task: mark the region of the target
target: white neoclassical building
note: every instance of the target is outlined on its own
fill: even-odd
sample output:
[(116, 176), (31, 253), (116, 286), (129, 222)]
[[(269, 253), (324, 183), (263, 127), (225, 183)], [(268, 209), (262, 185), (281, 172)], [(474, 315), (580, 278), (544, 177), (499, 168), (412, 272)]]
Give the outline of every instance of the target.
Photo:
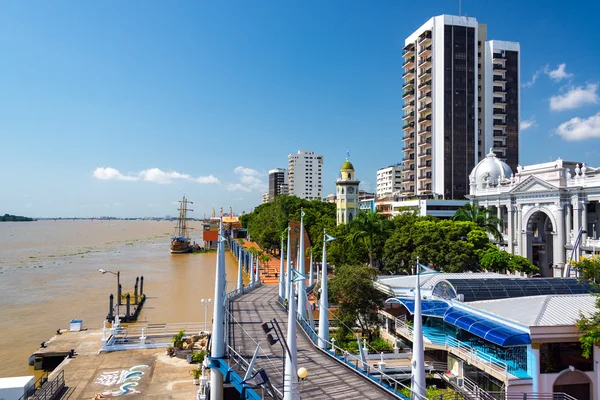
[[(599, 221), (600, 211), (600, 168), (591, 168), (582, 163), (568, 162), (560, 159), (550, 162), (526, 166), (518, 166), (515, 173), (491, 151), (486, 157), (475, 166), (470, 175), (470, 190), (468, 198), (477, 205), (495, 209), (498, 216), (502, 221), (503, 242), (497, 244), (509, 253), (523, 255), (539, 267), (542, 276), (565, 276), (568, 269), (564, 267), (572, 257), (576, 258), (583, 254), (594, 254), (600, 251), (600, 225)], [(572, 249), (581, 227), (583, 231), (580, 248), (575, 255)]]

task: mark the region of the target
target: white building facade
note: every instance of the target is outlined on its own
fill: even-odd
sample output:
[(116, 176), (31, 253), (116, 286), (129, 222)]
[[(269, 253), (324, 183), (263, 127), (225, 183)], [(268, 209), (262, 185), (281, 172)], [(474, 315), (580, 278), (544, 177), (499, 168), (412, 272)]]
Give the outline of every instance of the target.
[(403, 164), (396, 164), (383, 168), (377, 169), (376, 194), (378, 197), (383, 196), (394, 193), (400, 193), (402, 189), (402, 178)]
[[(502, 221), (502, 232), (505, 239), (498, 245), (510, 253), (523, 256), (539, 267), (541, 276), (565, 277), (576, 272), (567, 267), (570, 259), (576, 260), (583, 255), (597, 254), (600, 249), (600, 208), (597, 204), (600, 200), (600, 168), (591, 168), (582, 163), (568, 162), (559, 159), (555, 161), (527, 166), (519, 166), (514, 174), (510, 167), (499, 159), (491, 151), (473, 170), (470, 175), (470, 192), (468, 198), (477, 205), (494, 209), (498, 218)], [(581, 233), (580, 247), (573, 251), (580, 229)]]
[(290, 154), (288, 157), (288, 170), (289, 194), (301, 198), (310, 200), (321, 199), (323, 194), (322, 189), (322, 179), (323, 159), (323, 155), (316, 155), (311, 151), (298, 150), (297, 154)]

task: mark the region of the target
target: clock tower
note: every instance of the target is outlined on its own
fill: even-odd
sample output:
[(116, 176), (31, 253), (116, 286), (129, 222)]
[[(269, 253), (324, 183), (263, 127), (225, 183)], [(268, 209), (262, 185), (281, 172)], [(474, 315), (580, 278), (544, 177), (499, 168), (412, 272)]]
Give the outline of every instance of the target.
[(355, 218), (359, 210), (359, 200), (358, 189), (360, 181), (355, 179), (355, 173), (353, 165), (349, 161), (347, 157), (340, 169), (340, 175), (336, 182), (336, 195), (337, 217), (337, 225), (349, 223)]

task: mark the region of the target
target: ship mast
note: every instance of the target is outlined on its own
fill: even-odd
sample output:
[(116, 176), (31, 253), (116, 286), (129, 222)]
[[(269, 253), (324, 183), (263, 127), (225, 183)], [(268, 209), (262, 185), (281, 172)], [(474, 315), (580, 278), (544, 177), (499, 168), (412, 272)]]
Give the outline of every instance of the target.
[(187, 238), (188, 236), (187, 229), (188, 231), (187, 224), (187, 211), (193, 211), (192, 209), (188, 209), (187, 206), (188, 203), (193, 204), (193, 202), (187, 200), (184, 195), (183, 200), (179, 201), (180, 205), (179, 211), (179, 215), (177, 229), (177, 236), (183, 238)]

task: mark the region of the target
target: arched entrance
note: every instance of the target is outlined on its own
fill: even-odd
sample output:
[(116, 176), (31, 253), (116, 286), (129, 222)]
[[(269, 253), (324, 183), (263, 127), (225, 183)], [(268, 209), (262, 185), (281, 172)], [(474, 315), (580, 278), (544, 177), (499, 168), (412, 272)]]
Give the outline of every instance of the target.
[(543, 211), (536, 211), (531, 215), (527, 221), (526, 229), (527, 235), (527, 255), (529, 260), (540, 269), (539, 273), (544, 277), (552, 277), (554, 261), (553, 252), (553, 242), (554, 238), (552, 221), (548, 215)]
[(575, 370), (565, 372), (558, 377), (554, 383), (553, 388), (553, 392), (563, 392), (579, 400), (591, 400), (591, 380), (586, 374), (580, 371)]

